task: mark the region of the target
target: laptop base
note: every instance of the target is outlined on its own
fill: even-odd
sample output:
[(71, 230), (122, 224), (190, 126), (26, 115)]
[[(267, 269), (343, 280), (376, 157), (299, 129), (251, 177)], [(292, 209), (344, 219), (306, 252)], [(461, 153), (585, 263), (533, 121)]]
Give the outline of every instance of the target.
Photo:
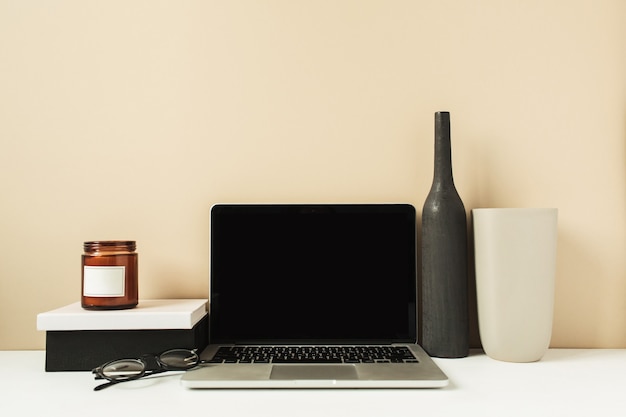
[[(195, 369), (188, 371), (182, 376), (181, 385), (191, 389), (239, 389), (272, 388), (286, 389), (293, 388), (318, 388), (323, 389), (334, 388), (439, 388), (447, 386), (449, 380), (419, 345), (406, 345), (418, 359), (418, 363), (392, 363), (324, 364), (205, 364)], [(216, 349), (216, 347), (209, 347), (207, 351)]]

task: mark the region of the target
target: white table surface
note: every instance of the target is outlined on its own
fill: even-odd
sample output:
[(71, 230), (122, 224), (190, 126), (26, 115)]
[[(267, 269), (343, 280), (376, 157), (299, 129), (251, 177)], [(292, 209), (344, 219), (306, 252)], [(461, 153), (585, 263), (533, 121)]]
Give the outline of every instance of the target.
[(450, 386), (442, 389), (402, 390), (188, 390), (179, 385), (180, 374), (171, 373), (117, 385), (98, 392), (92, 390), (98, 383), (89, 372), (44, 372), (45, 351), (0, 351), (0, 416), (30, 415), (53, 416), (103, 416), (112, 417), (125, 415), (186, 417), (207, 416), (324, 416), (477, 416), (569, 416), (626, 416), (626, 349), (551, 349), (540, 362), (519, 364), (494, 361), (480, 352), (474, 352), (466, 359), (434, 359), (451, 380)]

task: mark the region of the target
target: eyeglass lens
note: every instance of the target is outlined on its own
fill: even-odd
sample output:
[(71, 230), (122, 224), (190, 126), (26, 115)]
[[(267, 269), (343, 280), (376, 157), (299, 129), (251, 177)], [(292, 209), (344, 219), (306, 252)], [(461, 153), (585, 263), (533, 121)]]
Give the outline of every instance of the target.
[(143, 373), (145, 369), (145, 364), (143, 361), (135, 359), (124, 359), (109, 363), (104, 367), (102, 369), (102, 374), (105, 378), (113, 380), (118, 380), (131, 379)]
[(169, 370), (183, 370), (191, 368), (195, 366), (199, 363), (199, 357), (195, 352), (184, 349), (174, 349), (165, 352), (158, 356), (158, 360), (163, 367)]

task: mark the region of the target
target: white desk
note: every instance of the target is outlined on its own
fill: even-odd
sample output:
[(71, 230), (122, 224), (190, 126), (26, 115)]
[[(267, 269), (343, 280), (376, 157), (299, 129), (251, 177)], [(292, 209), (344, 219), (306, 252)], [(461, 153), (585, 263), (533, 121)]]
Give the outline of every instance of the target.
[(179, 385), (180, 374), (166, 373), (157, 377), (120, 384), (98, 392), (91, 390), (98, 384), (89, 372), (44, 373), (45, 352), (41, 351), (0, 351), (0, 416), (29, 415), (56, 416), (102, 416), (111, 417), (127, 415), (154, 417), (281, 416), (355, 416), (496, 416), (500, 417), (521, 416), (527, 417), (544, 416), (626, 416), (626, 350), (556, 350), (552, 349), (541, 362), (526, 364), (497, 362), (478, 352), (464, 359), (434, 359), (451, 380), (450, 386), (443, 389), (415, 390), (186, 390)]

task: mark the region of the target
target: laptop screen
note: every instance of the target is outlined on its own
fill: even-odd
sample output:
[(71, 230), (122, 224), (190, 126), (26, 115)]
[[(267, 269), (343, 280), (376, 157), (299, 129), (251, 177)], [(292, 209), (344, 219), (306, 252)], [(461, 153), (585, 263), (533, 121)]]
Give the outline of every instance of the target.
[(342, 204), (338, 205), (215, 205), (211, 211), (210, 343), (337, 343), (369, 343), (416, 342), (416, 214), (413, 206), (406, 204)]

